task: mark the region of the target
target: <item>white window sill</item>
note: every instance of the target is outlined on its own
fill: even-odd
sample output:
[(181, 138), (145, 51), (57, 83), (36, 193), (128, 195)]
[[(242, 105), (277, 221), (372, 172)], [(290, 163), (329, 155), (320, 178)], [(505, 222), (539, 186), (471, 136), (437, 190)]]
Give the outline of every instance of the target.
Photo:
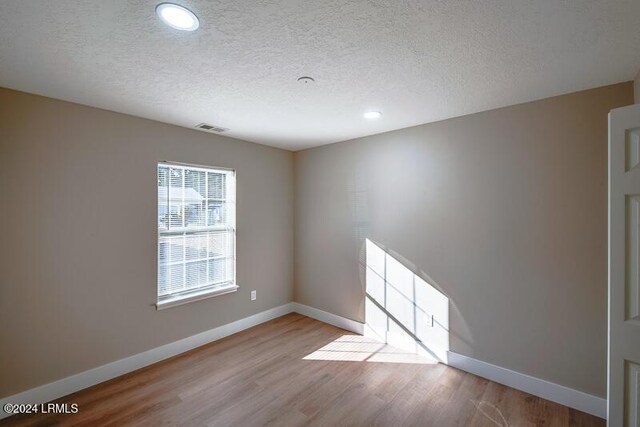
[(239, 286), (231, 285), (215, 289), (210, 289), (199, 292), (196, 292), (165, 299), (156, 303), (157, 310), (160, 310), (177, 306), (200, 300), (209, 298), (234, 292), (236, 292)]

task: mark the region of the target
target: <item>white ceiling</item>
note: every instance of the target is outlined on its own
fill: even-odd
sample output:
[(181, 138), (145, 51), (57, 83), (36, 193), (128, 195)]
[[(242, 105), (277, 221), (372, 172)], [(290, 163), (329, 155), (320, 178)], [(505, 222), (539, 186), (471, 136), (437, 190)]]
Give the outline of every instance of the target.
[[(158, 20), (154, 12), (157, 1), (100, 0), (0, 0), (0, 86), (16, 89), (188, 127), (204, 122), (228, 128), (228, 136), (294, 150), (305, 148), (632, 79), (640, 66), (640, 0), (342, 0), (178, 0), (200, 17), (201, 27), (193, 33), (175, 31)], [(361, 114), (370, 109), (383, 111), (382, 119), (367, 122)], [(295, 81), (304, 74), (316, 78), (316, 84), (306, 86)]]

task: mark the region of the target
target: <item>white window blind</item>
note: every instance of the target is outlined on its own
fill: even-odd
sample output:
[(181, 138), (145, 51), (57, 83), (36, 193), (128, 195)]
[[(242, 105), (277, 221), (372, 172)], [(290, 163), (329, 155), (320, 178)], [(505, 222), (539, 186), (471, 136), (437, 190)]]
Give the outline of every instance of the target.
[(235, 283), (235, 172), (230, 170), (208, 168), (165, 163), (158, 163), (158, 307), (174, 305), (193, 299), (198, 299), (238, 289)]

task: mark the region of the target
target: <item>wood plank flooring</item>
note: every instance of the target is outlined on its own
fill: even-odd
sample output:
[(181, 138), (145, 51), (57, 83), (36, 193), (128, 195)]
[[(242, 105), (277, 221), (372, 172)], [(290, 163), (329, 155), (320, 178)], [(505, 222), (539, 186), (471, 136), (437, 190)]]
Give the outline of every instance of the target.
[(68, 415), (41, 414), (26, 416), (14, 416), (0, 421), (0, 425), (33, 426), (63, 425), (118, 426), (128, 425), (145, 426), (172, 425), (199, 426), (347, 426), (605, 426), (604, 420), (533, 396), (441, 364), (432, 364), (364, 339), (351, 333), (298, 314), (290, 314), (189, 352), (62, 398), (55, 403), (77, 403), (79, 412)]

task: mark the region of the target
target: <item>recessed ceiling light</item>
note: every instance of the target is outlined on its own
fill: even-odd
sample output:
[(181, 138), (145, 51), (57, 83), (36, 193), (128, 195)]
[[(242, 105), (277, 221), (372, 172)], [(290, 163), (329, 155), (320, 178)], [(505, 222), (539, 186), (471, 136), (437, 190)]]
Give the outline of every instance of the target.
[(378, 111), (369, 111), (364, 113), (363, 117), (367, 119), (372, 120), (380, 118), (382, 115), (382, 113)]
[(174, 29), (185, 31), (195, 31), (199, 26), (199, 21), (197, 17), (194, 13), (182, 6), (171, 3), (162, 3), (157, 5), (156, 12), (161, 20)]

